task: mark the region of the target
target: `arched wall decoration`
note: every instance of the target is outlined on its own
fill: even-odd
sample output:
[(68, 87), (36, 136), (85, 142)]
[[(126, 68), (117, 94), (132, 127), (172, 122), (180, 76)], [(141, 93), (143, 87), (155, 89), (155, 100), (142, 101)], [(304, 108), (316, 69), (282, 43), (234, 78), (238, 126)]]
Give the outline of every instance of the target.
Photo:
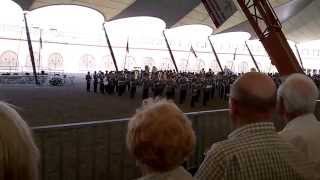
[(59, 53), (53, 53), (49, 56), (48, 61), (48, 70), (51, 71), (63, 71), (64, 65), (64, 61), (63, 56)]
[(180, 61), (178, 65), (178, 67), (182, 70), (186, 71), (188, 67), (187, 68), (188, 64), (188, 59), (184, 58), (180, 59)]
[(210, 67), (212, 71), (217, 72), (221, 71), (219, 66), (216, 60), (210, 60), (210, 65), (209, 69)]
[(243, 61), (239, 64), (239, 72), (240, 72), (244, 73), (249, 71), (249, 66), (247, 62)]
[(172, 70), (174, 68), (172, 64), (171, 59), (167, 58), (162, 58), (161, 63), (162, 61), (161, 68), (161, 69), (166, 70)]
[(125, 65), (125, 69), (129, 69), (130, 70), (134, 69), (135, 65), (136, 65), (136, 61), (134, 57), (132, 56), (128, 56), (126, 59)]
[(18, 54), (15, 52), (11, 50), (6, 50), (8, 51), (4, 51), (0, 56), (0, 69), (3, 70), (17, 70), (18, 68), (18, 63), (19, 65), (18, 58)]
[(99, 70), (103, 71), (107, 70), (114, 69), (114, 66), (113, 61), (110, 55), (106, 55), (102, 57), (102, 67), (99, 67)]
[(96, 62), (95, 58), (91, 55), (90, 54), (86, 54), (82, 56), (81, 57), (79, 63), (79, 67), (80, 71), (85, 71), (94, 70), (96, 67)]
[[(34, 58), (36, 67), (39, 67), (41, 62), (40, 61), (39, 56), (39, 52), (34, 52)], [(25, 66), (29, 68), (30, 67), (32, 67), (31, 58), (29, 54), (28, 54), (26, 58)]]
[(232, 66), (234, 62), (230, 60), (228, 62), (227, 60), (226, 67), (231, 70), (233, 70), (230, 68), (234, 68)]
[(197, 62), (198, 64), (198, 69), (199, 71), (206, 68), (206, 64), (204, 60), (200, 58), (196, 60), (199, 62)]

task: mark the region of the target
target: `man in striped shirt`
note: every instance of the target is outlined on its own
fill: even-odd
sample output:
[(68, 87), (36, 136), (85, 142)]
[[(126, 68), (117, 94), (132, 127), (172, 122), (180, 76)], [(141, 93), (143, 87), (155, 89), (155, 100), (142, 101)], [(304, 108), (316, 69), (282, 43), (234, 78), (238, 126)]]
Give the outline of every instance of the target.
[(271, 120), (276, 104), (276, 86), (271, 78), (263, 74), (255, 72), (250, 72), (239, 78), (232, 86), (229, 100), (230, 116), (236, 129), (229, 135), (227, 140), (213, 144), (211, 148), (208, 152), (204, 161), (196, 174), (197, 180), (218, 180), (222, 179), (226, 180), (279, 180), (286, 179), (290, 180), (311, 179), (312, 171), (309, 165), (295, 149), (288, 143), (283, 140), (276, 132), (273, 124)]

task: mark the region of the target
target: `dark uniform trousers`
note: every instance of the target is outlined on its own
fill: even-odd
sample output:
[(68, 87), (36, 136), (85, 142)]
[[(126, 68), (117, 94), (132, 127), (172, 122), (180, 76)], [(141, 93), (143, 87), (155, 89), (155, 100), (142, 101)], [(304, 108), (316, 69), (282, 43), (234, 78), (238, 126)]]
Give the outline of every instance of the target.
[(149, 88), (144, 87), (143, 89), (142, 98), (143, 99), (148, 99), (149, 97)]
[(195, 103), (197, 102), (198, 96), (198, 92), (197, 91), (199, 90), (193, 89), (192, 92), (191, 103), (191, 107), (195, 107)]
[(210, 89), (209, 88), (205, 88), (204, 90), (203, 97), (203, 106), (206, 106), (208, 101), (210, 97)]
[(98, 81), (95, 80), (93, 84), (94, 86), (94, 92), (97, 93), (97, 91)]
[(185, 101), (187, 93), (187, 90), (185, 89), (181, 89), (180, 92), (179, 104), (183, 104)]

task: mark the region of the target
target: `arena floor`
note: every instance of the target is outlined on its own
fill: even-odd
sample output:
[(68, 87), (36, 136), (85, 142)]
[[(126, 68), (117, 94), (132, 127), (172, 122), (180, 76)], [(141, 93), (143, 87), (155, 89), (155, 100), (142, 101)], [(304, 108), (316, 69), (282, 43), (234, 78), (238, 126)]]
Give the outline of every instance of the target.
[[(0, 86), (0, 100), (2, 100), (17, 106), (18, 111), (22, 114), (23, 118), (28, 122), (30, 126), (37, 126), (70, 123), (82, 122), (130, 117), (141, 104), (141, 92), (139, 89), (135, 99), (133, 100), (129, 98), (128, 93), (121, 97), (114, 95), (107, 95), (88, 93), (85, 90), (85, 84), (80, 83), (73, 86), (55, 87), (50, 87), (46, 86), (40, 87), (36, 87), (32, 85)], [(190, 96), (188, 96), (187, 102), (181, 106), (184, 112), (191, 112), (196, 111), (218, 109), (226, 107), (226, 102), (219, 100), (209, 101), (208, 106), (204, 107), (199, 103), (197, 104), (196, 108), (190, 108)]]

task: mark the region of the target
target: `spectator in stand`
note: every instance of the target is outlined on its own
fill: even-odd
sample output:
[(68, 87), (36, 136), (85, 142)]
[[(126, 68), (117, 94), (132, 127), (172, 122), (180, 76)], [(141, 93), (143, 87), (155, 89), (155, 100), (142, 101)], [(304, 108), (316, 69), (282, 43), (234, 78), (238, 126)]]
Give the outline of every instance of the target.
[(279, 133), (283, 138), (291, 143), (304, 154), (305, 158), (306, 158), (313, 163), (317, 173), (317, 178), (320, 179), (320, 140), (319, 142), (320, 134), (320, 123), (317, 119), (313, 113), (314, 113), (316, 105), (316, 101), (319, 95), (318, 89), (314, 82), (308, 77), (304, 75), (300, 74), (293, 74), (281, 85), (278, 91), (278, 111), (287, 124), (285, 128)]
[(236, 130), (229, 135), (227, 140), (221, 142), (215, 143), (207, 153), (204, 161), (196, 174), (196, 179), (201, 180), (219, 180), (226, 179), (249, 180), (259, 180), (263, 179), (267, 180), (298, 179), (308, 179), (311, 171), (309, 164), (301, 159), (302, 158), (296, 149), (284, 140), (276, 133), (275, 128), (271, 120), (276, 104), (276, 86), (271, 78), (263, 74), (255, 72), (250, 72), (239, 78), (232, 86), (229, 100), (230, 112), (230, 116)]
[(156, 180), (191, 180), (192, 176), (184, 169), (181, 166), (192, 153), (195, 143), (195, 135), (190, 121), (176, 105), (167, 101), (152, 102), (151, 100), (145, 100), (148, 102), (144, 104), (141, 110), (136, 113), (131, 119), (128, 124), (127, 145), (130, 153), (135, 157), (137, 164), (140, 168), (144, 177), (140, 180), (158, 179)]
[(28, 126), (20, 116), (14, 109), (4, 102), (0, 102), (0, 167), (0, 180), (38, 180), (38, 168), (39, 152), (33, 140), (31, 132)]

